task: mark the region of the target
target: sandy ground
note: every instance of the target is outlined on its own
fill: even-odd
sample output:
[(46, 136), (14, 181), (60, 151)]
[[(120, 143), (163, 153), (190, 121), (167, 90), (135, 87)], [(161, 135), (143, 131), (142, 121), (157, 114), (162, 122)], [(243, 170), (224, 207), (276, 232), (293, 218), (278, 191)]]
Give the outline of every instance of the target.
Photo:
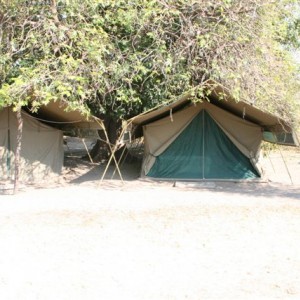
[[(120, 180), (106, 180), (99, 185), (99, 179), (104, 166), (83, 163), (67, 167), (63, 176), (53, 183), (29, 186), (17, 195), (0, 195), (0, 299), (10, 300), (37, 299), (79, 300), (110, 299), (134, 300), (203, 299), (300, 299), (300, 189), (299, 154), (288, 154), (285, 162), (290, 166), (289, 175), (284, 166), (280, 167), (275, 155), (273, 162), (269, 167), (274, 181), (266, 183), (175, 183), (155, 183), (136, 180), (138, 173), (135, 165), (128, 166), (123, 174), (126, 180), (123, 185)], [(107, 177), (112, 175), (111, 169)]]

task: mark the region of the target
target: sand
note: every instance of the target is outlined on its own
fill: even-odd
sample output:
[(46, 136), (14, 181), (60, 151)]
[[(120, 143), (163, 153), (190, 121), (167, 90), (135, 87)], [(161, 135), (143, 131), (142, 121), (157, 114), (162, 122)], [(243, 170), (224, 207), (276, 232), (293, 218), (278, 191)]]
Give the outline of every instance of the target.
[[(100, 300), (120, 299), (124, 300), (241, 299), (300, 299), (300, 184), (291, 185), (287, 175), (283, 181), (260, 183), (176, 183), (146, 182), (127, 176), (124, 185), (118, 180), (106, 180), (99, 185), (99, 166), (92, 167), (85, 163), (79, 167), (66, 169), (63, 177), (53, 183), (27, 186), (17, 195), (0, 195), (0, 299), (11, 300), (54, 300)], [(299, 161), (296, 156), (293, 169), (293, 180), (297, 183), (299, 179), (297, 169)]]

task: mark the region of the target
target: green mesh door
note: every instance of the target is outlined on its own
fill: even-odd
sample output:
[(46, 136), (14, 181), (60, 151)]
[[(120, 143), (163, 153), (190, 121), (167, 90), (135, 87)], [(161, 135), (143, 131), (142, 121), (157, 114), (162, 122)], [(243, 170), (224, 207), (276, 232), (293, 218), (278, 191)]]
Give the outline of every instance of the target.
[(206, 111), (202, 110), (187, 127), (167, 149), (162, 154), (157, 157), (153, 166), (147, 175), (148, 177), (163, 178), (188, 179), (250, 179), (260, 177), (255, 170), (247, 157), (242, 154), (219, 127)]

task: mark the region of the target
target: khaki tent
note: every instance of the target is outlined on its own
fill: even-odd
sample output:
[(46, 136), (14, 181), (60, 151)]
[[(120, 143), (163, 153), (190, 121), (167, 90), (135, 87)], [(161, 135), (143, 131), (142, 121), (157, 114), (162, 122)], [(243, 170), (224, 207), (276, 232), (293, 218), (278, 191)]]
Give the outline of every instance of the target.
[(259, 163), (261, 140), (266, 140), (284, 144), (295, 145), (296, 141), (292, 129), (287, 122), (260, 110), (251, 105), (244, 102), (236, 102), (228, 97), (223, 101), (219, 101), (216, 90), (210, 100), (196, 103), (187, 95), (175, 102), (132, 118), (128, 122), (132, 127), (132, 134), (139, 136), (144, 135), (144, 158), (142, 168), (142, 176), (164, 179), (252, 179), (261, 177), (261, 169)]
[[(38, 178), (42, 178), (52, 173), (60, 173), (63, 162), (63, 136), (62, 131), (44, 124), (36, 120), (26, 113), (23, 113), (23, 130), (21, 154), (21, 171), (20, 178), (25, 181), (32, 181)], [(12, 178), (14, 173), (14, 154), (16, 149), (17, 133), (17, 120), (16, 115), (10, 108), (6, 108), (0, 111), (0, 178)]]
[[(42, 107), (41, 113), (32, 115), (22, 110), (23, 124), (21, 155), (20, 180), (24, 181), (34, 181), (42, 179), (51, 174), (59, 174), (62, 168), (64, 155), (63, 142), (63, 130), (65, 127), (74, 126), (81, 128), (86, 128), (101, 129), (102, 122), (95, 118), (88, 119), (84, 117), (77, 111), (67, 112), (63, 111), (65, 107), (61, 106), (57, 103), (54, 103), (49, 106)], [(9, 107), (0, 109), (0, 179), (10, 179), (14, 177), (14, 156), (16, 148), (17, 134), (17, 120), (16, 113)]]

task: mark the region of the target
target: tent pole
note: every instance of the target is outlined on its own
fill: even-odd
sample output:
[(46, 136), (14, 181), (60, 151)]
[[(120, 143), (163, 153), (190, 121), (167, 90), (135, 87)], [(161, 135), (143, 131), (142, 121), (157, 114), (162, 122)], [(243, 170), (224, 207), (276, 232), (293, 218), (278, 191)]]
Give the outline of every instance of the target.
[(93, 163), (94, 164), (93, 160), (90, 154), (86, 144), (83, 137), (82, 139), (81, 137), (81, 140), (85, 148), (89, 158), (92, 164)]
[[(105, 125), (101, 123), (97, 120), (99, 119), (95, 119), (96, 121), (100, 126), (104, 132), (106, 140), (105, 142), (108, 144), (110, 150), (112, 151), (110, 141), (109, 141), (105, 126), (103, 126)], [(102, 176), (100, 182), (102, 182), (107, 172), (107, 171), (112, 159), (112, 155), (111, 155), (109, 160), (104, 171)], [(122, 181), (123, 182), (122, 176), (120, 176)]]
[(276, 173), (275, 170), (273, 163), (270, 156), (270, 151), (268, 151), (268, 157), (272, 167), (274, 173)]
[(204, 173), (205, 171), (205, 165), (204, 167), (205, 161), (205, 144), (204, 146), (205, 138), (204, 136), (205, 132), (205, 127), (204, 129), (205, 124), (204, 120), (205, 116), (205, 112), (203, 109), (203, 116), (202, 121), (203, 119), (202, 124), (203, 122), (202, 131), (203, 146), (203, 150), (202, 165), (202, 172), (203, 176), (202, 176), (203, 178), (201, 179), (205, 179)]
[[(123, 184), (124, 182), (124, 181), (120, 171), (118, 163), (115, 157), (115, 152), (117, 151), (117, 147), (118, 141), (113, 148), (111, 146), (109, 142), (108, 140), (108, 142), (111, 153), (111, 155), (104, 171), (100, 181), (101, 182), (103, 181), (105, 176), (112, 161), (113, 159), (116, 165), (116, 168), (121, 180)], [(106, 138), (108, 139), (108, 137)]]
[(8, 178), (11, 179), (11, 149), (10, 132), (10, 108), (7, 109), (8, 116), (7, 114), (8, 126), (8, 139), (7, 144), (8, 148), (6, 161), (7, 167)]
[(279, 146), (279, 150), (283, 161), (288, 174), (292, 185), (294, 185), (294, 182), (293, 181), (290, 173), (286, 162), (283, 155), (281, 150)]
[(115, 157), (115, 153), (117, 150), (118, 145), (125, 131), (132, 122), (132, 121), (125, 126), (123, 128), (119, 136), (119, 137), (116, 142), (113, 149), (112, 150), (111, 145), (109, 141), (107, 133), (104, 127), (104, 132), (109, 146), (111, 151), (112, 152), (109, 160), (106, 167), (104, 172), (101, 178), (101, 182), (102, 182), (107, 172), (109, 167), (112, 160), (113, 158), (116, 164), (116, 168), (122, 181), (122, 183), (124, 183), (119, 166), (118, 162), (117, 162)]
[[(105, 141), (108, 145), (111, 150), (111, 147), (108, 137), (106, 130), (106, 129), (103, 123), (101, 123), (96, 119), (95, 119), (98, 124), (99, 124), (103, 131), (104, 131), (106, 140)], [(100, 182), (102, 182), (106, 174), (110, 163), (112, 158), (112, 156), (110, 156), (110, 158), (108, 162), (101, 178)]]
[[(119, 166), (120, 164), (120, 163), (124, 155), (126, 148), (126, 146), (125, 146), (118, 161)], [(116, 171), (116, 167), (111, 177), (112, 180), (114, 176)], [(126, 157), (125, 158), (126, 160)]]
[(23, 128), (23, 120), (21, 111), (21, 107), (19, 107), (16, 112), (17, 116), (18, 127), (17, 130), (17, 143), (15, 157), (15, 169), (14, 188), (14, 194), (18, 192), (19, 184), (20, 163), (21, 151), (22, 138)]
[[(105, 128), (103, 126), (103, 128), (108, 145), (111, 152), (111, 155), (109, 160), (107, 164), (103, 174), (101, 178), (101, 182), (103, 181), (106, 174), (110, 165), (111, 161), (114, 160), (119, 175), (122, 182), (123, 184), (124, 182), (120, 169), (118, 163), (115, 157), (115, 153), (117, 149), (117, 144), (118, 146), (119, 138), (113, 148), (111, 146), (107, 133)], [(123, 134), (123, 131), (122, 132)]]

